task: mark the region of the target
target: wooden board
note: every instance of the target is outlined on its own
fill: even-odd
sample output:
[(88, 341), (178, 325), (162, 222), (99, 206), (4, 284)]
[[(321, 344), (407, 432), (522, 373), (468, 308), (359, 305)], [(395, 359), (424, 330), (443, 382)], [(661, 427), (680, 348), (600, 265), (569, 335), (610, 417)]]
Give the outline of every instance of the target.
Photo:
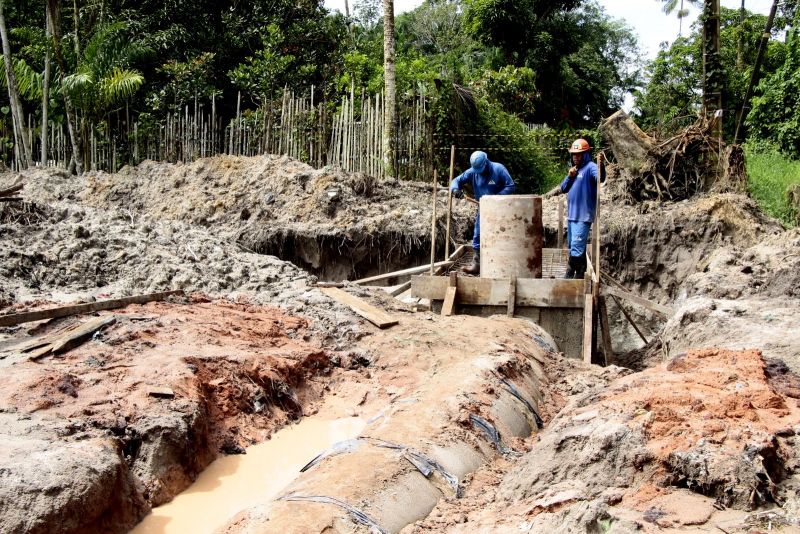
[(322, 288), (321, 291), (335, 300), (349, 307), (356, 313), (375, 325), (380, 328), (387, 328), (400, 322), (382, 310), (375, 307), (363, 300), (337, 288)]
[[(535, 307), (580, 308), (584, 306), (584, 280), (532, 279), (518, 278), (516, 286), (516, 296), (515, 307)], [(459, 304), (467, 305), (508, 306), (509, 279), (499, 279), (459, 277), (457, 283)], [(411, 294), (416, 297), (434, 300), (444, 300), (449, 282), (447, 277), (414, 276), (412, 280)]]
[[(390, 278), (397, 277), (416, 275), (429, 271), (431, 266), (430, 264), (426, 264), (426, 265), (374, 276), (357, 280), (352, 283), (360, 285), (367, 285), (378, 281), (382, 281)], [(434, 263), (434, 268), (445, 268), (450, 267), (453, 263), (451, 260)]]
[(12, 326), (28, 322), (54, 318), (58, 318), (124, 307), (131, 304), (142, 304), (162, 300), (170, 296), (182, 296), (184, 291), (178, 290), (115, 299), (48, 309), (0, 316), (0, 327)]
[(593, 302), (594, 298), (591, 293), (585, 293), (585, 300), (583, 326), (583, 341), (582, 345), (583, 361), (590, 364), (592, 363), (592, 350), (593, 316)]
[(601, 292), (605, 295), (615, 296), (645, 308), (649, 310), (662, 315), (668, 318), (674, 315), (674, 310), (671, 308), (643, 298), (613, 286), (604, 286)]
[(7, 189), (1, 190), (0, 191), (0, 197), (8, 197), (12, 195), (14, 193), (23, 189), (24, 188), (24, 184), (18, 184)]
[(444, 316), (451, 316), (453, 313), (457, 291), (457, 287), (450, 286), (446, 288), (446, 292), (445, 297), (442, 308), (441, 315)]
[(52, 337), (48, 344), (30, 353), (29, 360), (36, 360), (50, 354), (58, 354), (66, 352), (78, 346), (90, 337), (96, 332), (106, 326), (112, 324), (116, 321), (116, 316), (111, 316), (97, 317), (83, 323), (76, 325), (71, 329), (59, 335)]

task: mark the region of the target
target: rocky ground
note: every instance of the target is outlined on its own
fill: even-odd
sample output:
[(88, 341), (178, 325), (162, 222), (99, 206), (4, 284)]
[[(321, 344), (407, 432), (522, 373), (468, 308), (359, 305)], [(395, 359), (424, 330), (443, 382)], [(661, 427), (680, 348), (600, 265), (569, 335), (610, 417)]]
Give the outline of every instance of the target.
[[(422, 453), (462, 441), (483, 459), (461, 474), (462, 499), (442, 488), (427, 491), (432, 511), (418, 516), (418, 504), (393, 516), (390, 496), (417, 471), (382, 454), (388, 468), (360, 474), (344, 495), (378, 517), (409, 517), (409, 525), (389, 520), (391, 532), (610, 532), (707, 529), (734, 532), (799, 528), (797, 498), (800, 347), (800, 235), (763, 215), (749, 198), (735, 193), (707, 194), (677, 203), (631, 202), (612, 187), (603, 202), (602, 269), (636, 293), (672, 307), (676, 313), (667, 320), (629, 305), (628, 309), (649, 339), (641, 342), (613, 302), (609, 301), (617, 366), (595, 369), (554, 354), (546, 335), (521, 320), (440, 317), (412, 310), (379, 290), (344, 288), (401, 318), (400, 326), (380, 331), (313, 287), (317, 279), (345, 279), (426, 263), (430, 254), (431, 187), (423, 184), (385, 183), (331, 169), (316, 170), (284, 157), (253, 158), (214, 157), (185, 166), (148, 162), (113, 175), (92, 172), (79, 179), (52, 170), (0, 175), (0, 189), (21, 179), (25, 203), (0, 203), (0, 313), (169, 289), (184, 289), (189, 296), (102, 313), (117, 319), (86, 343), (62, 355), (30, 362), (19, 344), (86, 319), (74, 317), (0, 329), (0, 530), (8, 532), (125, 532), (149, 510), (183, 490), (217, 455), (239, 453), (297, 418), (361, 416), (395, 421), (375, 428), (386, 439), (412, 441)], [(546, 426), (541, 431), (517, 436), (521, 419), (502, 420), (502, 388), (489, 385), (497, 377), (522, 381)], [(266, 509), (249, 510), (227, 527), (230, 532), (263, 532)], [(501, 451), (477, 432), (469, 414), (483, 416), (508, 437)], [(343, 533), (366, 528), (328, 510), (319, 527)], [(474, 208), (457, 204), (454, 235), (465, 242)], [(337, 465), (361, 466), (355, 455), (326, 464), (319, 472), (337, 481)], [(556, 203), (544, 201), (548, 241), (555, 241)], [(403, 404), (408, 398), (425, 399), (430, 413)], [(162, 399), (149, 393), (168, 387), (174, 396)], [(444, 227), (442, 195), (437, 224)]]

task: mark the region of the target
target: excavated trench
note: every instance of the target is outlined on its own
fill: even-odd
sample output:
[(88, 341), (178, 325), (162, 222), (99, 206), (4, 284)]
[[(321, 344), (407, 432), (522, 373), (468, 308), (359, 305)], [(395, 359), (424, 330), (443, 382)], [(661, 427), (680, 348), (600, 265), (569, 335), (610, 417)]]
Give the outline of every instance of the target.
[[(244, 367), (226, 373), (246, 373), (261, 391), (272, 388), (272, 398), (262, 400), (263, 413), (253, 414), (255, 390), (237, 393), (224, 372), (201, 369), (195, 374), (203, 383), (204, 413), (208, 414), (208, 443), (219, 443), (232, 427), (258, 423), (254, 417), (272, 418), (271, 409), (300, 421), (275, 432), (269, 441), (247, 448), (245, 456), (226, 456), (212, 463), (191, 486), (166, 505), (156, 508), (133, 532), (139, 533), (204, 532), (327, 532), (328, 527), (340, 532), (354, 532), (365, 526), (377, 532), (399, 532), (403, 527), (426, 517), (440, 499), (461, 496), (470, 473), (497, 457), (517, 457), (526, 450), (522, 440), (543, 428), (545, 420), (559, 408), (546, 394), (545, 358), (558, 350), (547, 334), (532, 323), (502, 318), (491, 332), (480, 318), (464, 318), (468, 329), (484, 334), (479, 342), (450, 343), (441, 331), (455, 326), (437, 317), (435, 323), (415, 318), (404, 321), (388, 337), (379, 333), (364, 339), (364, 350), (344, 363), (353, 369), (333, 375), (324, 391), (298, 383), (278, 385)], [(323, 375), (298, 374), (319, 385), (325, 381)], [(318, 403), (307, 391), (318, 391), (322, 396)], [(225, 395), (213, 389), (225, 382)]]
[(289, 262), (325, 281), (355, 280), (423, 265), (430, 261), (430, 239), (419, 238), (411, 233), (390, 231), (341, 236), (337, 235), (322, 235), (297, 231), (291, 228), (283, 228), (269, 232), (242, 235), (239, 241), (244, 247), (257, 253), (276, 257)]

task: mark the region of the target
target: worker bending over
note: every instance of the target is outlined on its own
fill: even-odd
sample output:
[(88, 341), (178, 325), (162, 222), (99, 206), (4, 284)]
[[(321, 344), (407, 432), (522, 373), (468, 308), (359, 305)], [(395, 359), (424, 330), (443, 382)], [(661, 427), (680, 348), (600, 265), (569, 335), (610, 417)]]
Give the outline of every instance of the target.
[(573, 142), (569, 151), (571, 155), (573, 166), (561, 184), (546, 194), (546, 198), (566, 193), (568, 206), (567, 215), (568, 222), (567, 229), (567, 243), (570, 255), (565, 278), (583, 278), (587, 267), (586, 250), (591, 228), (596, 212), (597, 191), (599, 174), (601, 183), (605, 181), (605, 167), (603, 163), (603, 153), (599, 157), (602, 170), (598, 174), (598, 166), (592, 161), (591, 152), (591, 147), (585, 139), (578, 139)]
[[(463, 198), (465, 186), (470, 185), (475, 199), (479, 201), (484, 195), (508, 195), (514, 193), (515, 185), (508, 171), (504, 165), (490, 161), (486, 153), (481, 151), (472, 152), (470, 159), (471, 168), (454, 179), (450, 185), (450, 190), (455, 198)], [(471, 265), (461, 270), (467, 274), (478, 275), (480, 271), (480, 211), (478, 211), (475, 221), (473, 240), (474, 253)]]

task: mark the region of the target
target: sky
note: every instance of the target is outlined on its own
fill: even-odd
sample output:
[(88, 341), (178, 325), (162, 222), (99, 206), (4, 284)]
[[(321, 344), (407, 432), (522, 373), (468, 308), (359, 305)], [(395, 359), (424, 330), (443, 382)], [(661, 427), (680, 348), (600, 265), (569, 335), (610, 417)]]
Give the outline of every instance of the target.
[[(662, 2), (655, 0), (599, 0), (600, 4), (604, 7), (607, 13), (614, 18), (625, 20), (633, 29), (639, 37), (645, 59), (653, 59), (658, 51), (660, 42), (674, 40), (678, 34), (679, 24), (675, 14), (665, 15), (661, 10)], [(768, 14), (773, 0), (746, 0), (748, 10), (764, 14)], [(396, 14), (413, 9), (421, 4), (423, 0), (395, 0), (395, 10)], [(698, 14), (698, 8), (690, 7), (691, 15), (684, 20), (683, 31), (685, 36)], [(344, 11), (344, 0), (325, 0), (326, 7)], [(740, 8), (740, 0), (721, 0), (722, 5), (729, 8)]]

